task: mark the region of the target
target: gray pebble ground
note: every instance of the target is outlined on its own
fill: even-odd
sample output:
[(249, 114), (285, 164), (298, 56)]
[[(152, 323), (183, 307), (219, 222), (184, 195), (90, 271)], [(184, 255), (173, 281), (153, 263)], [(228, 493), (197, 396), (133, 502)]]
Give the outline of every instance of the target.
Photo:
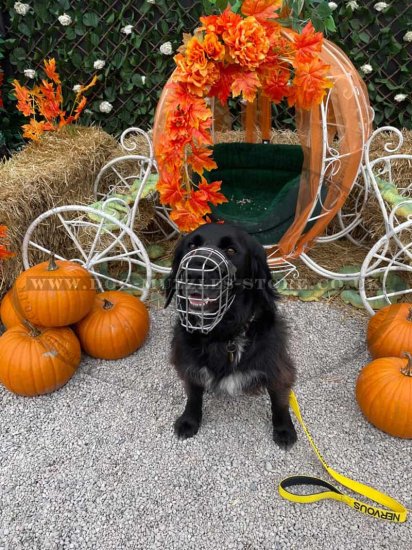
[[(9, 550), (86, 549), (100, 550), (147, 549), (245, 550), (264, 549), (389, 549), (404, 550), (412, 548), (412, 519), (400, 526), (364, 516), (338, 502), (326, 501), (310, 505), (292, 504), (279, 498), (276, 485), (283, 477), (300, 472), (326, 477), (298, 426), (299, 441), (290, 452), (281, 451), (271, 440), (270, 413), (268, 397), (206, 397), (203, 427), (196, 438), (182, 442), (175, 439), (171, 425), (184, 406), (184, 392), (168, 360), (173, 312), (153, 311), (151, 336), (143, 348), (131, 357), (114, 363), (85, 358), (77, 374), (61, 391), (39, 398), (19, 398), (1, 389), (0, 492), (0, 548)], [(371, 427), (362, 416), (353, 397), (358, 370), (369, 360), (365, 347), (365, 319), (353, 319), (327, 305), (289, 302), (282, 304), (292, 327), (292, 350), (300, 373), (296, 389), (308, 425), (327, 460), (336, 470), (386, 491), (412, 509), (412, 441), (391, 438)]]

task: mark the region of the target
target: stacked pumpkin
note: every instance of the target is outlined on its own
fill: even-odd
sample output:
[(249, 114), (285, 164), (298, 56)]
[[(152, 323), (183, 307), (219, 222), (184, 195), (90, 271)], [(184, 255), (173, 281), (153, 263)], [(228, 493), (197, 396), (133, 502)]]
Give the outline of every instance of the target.
[(51, 392), (63, 386), (73, 375), (79, 366), (81, 358), (81, 348), (91, 356), (104, 359), (117, 359), (125, 357), (138, 349), (145, 339), (149, 330), (149, 317), (147, 309), (138, 298), (121, 291), (111, 291), (97, 294), (94, 287), (94, 280), (87, 270), (75, 262), (55, 260), (51, 258), (49, 262), (42, 263), (20, 274), (13, 287), (2, 300), (0, 311), (1, 319), (7, 330), (0, 338), (0, 382), (11, 391), (19, 395), (30, 396), (40, 395)]
[(375, 426), (388, 434), (402, 438), (412, 439), (412, 304), (402, 303), (385, 307), (372, 317), (369, 323), (367, 337), (369, 350), (374, 360), (363, 368), (358, 378), (356, 388), (356, 397), (360, 407), (366, 418)]

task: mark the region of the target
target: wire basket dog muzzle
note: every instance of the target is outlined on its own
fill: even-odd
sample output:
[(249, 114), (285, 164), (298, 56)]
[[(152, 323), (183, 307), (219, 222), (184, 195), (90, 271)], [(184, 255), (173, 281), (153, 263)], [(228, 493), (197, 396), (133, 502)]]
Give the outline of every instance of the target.
[(202, 247), (191, 251), (184, 256), (180, 263), (176, 277), (176, 305), (181, 324), (190, 332), (197, 331), (207, 334), (220, 322), (234, 301), (234, 285), (236, 268), (218, 249)]

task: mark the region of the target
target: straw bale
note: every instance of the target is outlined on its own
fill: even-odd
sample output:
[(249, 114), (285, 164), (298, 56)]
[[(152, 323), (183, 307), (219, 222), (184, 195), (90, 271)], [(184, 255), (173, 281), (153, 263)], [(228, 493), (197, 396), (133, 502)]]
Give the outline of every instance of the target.
[[(0, 281), (0, 297), (11, 284), (22, 268), (22, 261), (20, 251), (24, 235), (31, 222), (48, 209), (65, 204), (91, 204), (93, 184), (98, 172), (118, 147), (114, 138), (99, 128), (93, 127), (69, 126), (57, 132), (46, 133), (39, 142), (30, 143), (10, 158), (0, 163), (0, 224), (8, 225), (11, 248), (17, 255), (12, 259), (3, 263)], [(47, 237), (48, 241), (58, 249), (68, 243), (54, 242), (54, 230), (50, 226)]]

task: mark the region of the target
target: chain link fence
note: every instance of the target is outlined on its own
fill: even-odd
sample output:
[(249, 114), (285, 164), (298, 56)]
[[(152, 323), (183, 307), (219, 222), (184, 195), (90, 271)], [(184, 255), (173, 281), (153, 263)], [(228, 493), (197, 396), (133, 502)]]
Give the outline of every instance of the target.
[[(55, 57), (64, 83), (72, 85), (88, 80), (94, 71), (94, 62), (100, 58), (106, 63), (100, 74), (99, 84), (92, 92), (83, 123), (99, 123), (110, 132), (117, 134), (128, 126), (136, 125), (146, 129), (151, 127), (155, 108), (162, 89), (173, 68), (173, 56), (182, 40), (183, 33), (193, 31), (202, 12), (202, 2), (198, 0), (180, 0), (173, 2), (166, 0), (90, 0), (83, 2), (72, 0), (51, 0), (47, 2), (35, 2), (31, 12), (24, 17), (16, 13), (13, 0), (6, 0), (3, 16), (6, 36), (11, 42), (6, 51), (7, 62), (5, 66), (6, 76), (16, 77), (25, 83), (24, 68), (39, 69), (44, 58)], [(410, 2), (396, 2), (396, 7), (388, 14), (380, 13), (374, 8), (375, 0), (359, 2), (359, 9), (348, 11), (347, 3), (340, 4), (334, 13), (337, 30), (330, 38), (343, 48), (359, 69), (365, 65), (371, 65), (372, 71), (368, 74), (362, 73), (368, 85), (378, 124), (383, 122), (408, 127), (411, 117), (406, 104), (395, 102), (396, 94), (411, 95), (411, 80), (406, 73), (411, 60), (411, 45), (403, 39), (412, 14)], [(277, 106), (274, 118), (277, 127), (290, 127), (293, 123), (292, 112), (285, 107)], [(100, 106), (103, 101), (107, 101), (113, 106), (109, 114), (101, 113)], [(71, 23), (63, 26), (58, 19), (63, 14), (69, 15)]]

